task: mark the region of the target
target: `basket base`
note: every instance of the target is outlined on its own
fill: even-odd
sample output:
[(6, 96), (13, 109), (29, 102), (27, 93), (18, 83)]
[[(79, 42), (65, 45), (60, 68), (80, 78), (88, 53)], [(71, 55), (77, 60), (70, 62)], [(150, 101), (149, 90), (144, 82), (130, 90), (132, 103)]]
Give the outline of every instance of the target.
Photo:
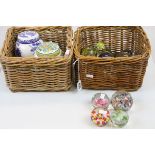
[(59, 92), (66, 91), (70, 90), (71, 86), (68, 87), (59, 89), (46, 89), (48, 88), (44, 89), (43, 88), (29, 89), (23, 89), (21, 88), (22, 89), (17, 89), (9, 88), (11, 92), (15, 93), (18, 92)]
[(116, 91), (123, 90), (131, 92), (132, 91), (136, 91), (140, 89), (142, 87), (140, 86), (141, 87), (131, 88), (105, 88), (107, 87), (101, 88), (92, 88), (88, 87), (90, 88), (86, 87), (82, 87), (83, 89), (94, 90), (115, 90)]

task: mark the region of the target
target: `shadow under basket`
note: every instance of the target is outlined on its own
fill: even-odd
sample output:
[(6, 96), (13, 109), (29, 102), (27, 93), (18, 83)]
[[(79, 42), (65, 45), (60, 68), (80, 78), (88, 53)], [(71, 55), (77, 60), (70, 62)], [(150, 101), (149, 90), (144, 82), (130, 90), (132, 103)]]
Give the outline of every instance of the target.
[[(2, 65), (4, 71), (7, 84), (10, 89), (15, 92), (18, 91), (64, 91), (69, 90), (72, 84), (72, 74), (71, 76), (72, 66), (71, 68), (72, 62), (73, 53), (72, 46), (72, 27), (50, 26), (47, 27), (13, 27), (8, 29), (6, 37), (2, 51), (1, 61)], [(69, 56), (50, 58), (46, 58), (24, 57), (15, 57), (15, 45), (17, 38), (17, 36), (20, 32), (30, 30), (35, 31), (39, 33), (40, 37), (43, 41), (52, 41), (58, 43), (63, 52), (65, 52), (67, 47), (70, 51)]]
[[(122, 90), (133, 91), (137, 90), (141, 87), (148, 62), (151, 50), (150, 44), (148, 39), (142, 27), (138, 26), (93, 26), (91, 27), (79, 27), (75, 33), (74, 42), (74, 51), (77, 62), (75, 66), (75, 78), (76, 78), (75, 82), (81, 81), (82, 88), (89, 89)], [(107, 48), (111, 53), (115, 55), (120, 55), (116, 57), (107, 57), (101, 58), (93, 56), (85, 56), (81, 55), (81, 50), (87, 47), (94, 46), (100, 41), (104, 41)], [(132, 52), (131, 56), (125, 57), (120, 56), (124, 50), (128, 50)]]

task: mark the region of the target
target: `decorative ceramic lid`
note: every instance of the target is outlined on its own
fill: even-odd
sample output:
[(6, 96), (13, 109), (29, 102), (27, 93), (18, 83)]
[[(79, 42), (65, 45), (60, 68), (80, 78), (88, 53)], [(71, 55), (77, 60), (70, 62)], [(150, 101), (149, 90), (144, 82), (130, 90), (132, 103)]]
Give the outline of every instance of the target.
[(30, 44), (35, 42), (39, 40), (39, 34), (37, 32), (33, 31), (24, 31), (20, 33), (19, 32), (17, 39), (18, 42), (24, 44)]
[(37, 48), (35, 52), (35, 55), (39, 57), (46, 56), (50, 56), (48, 57), (53, 56), (57, 56), (61, 55), (62, 52), (61, 49), (60, 49), (58, 44), (51, 41), (49, 42), (45, 42), (39, 46)]

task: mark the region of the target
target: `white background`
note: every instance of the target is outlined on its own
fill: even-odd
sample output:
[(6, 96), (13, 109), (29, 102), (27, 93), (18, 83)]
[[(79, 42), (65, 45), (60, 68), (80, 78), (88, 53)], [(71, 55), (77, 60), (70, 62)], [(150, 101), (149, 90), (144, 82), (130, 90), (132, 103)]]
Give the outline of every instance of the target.
[[(110, 98), (115, 91), (103, 91), (83, 90), (79, 92), (74, 88), (67, 92), (24, 92), (12, 93), (6, 86), (4, 78), (3, 72), (1, 72), (0, 85), (0, 93), (1, 97), (0, 108), (0, 128), (36, 128), (42, 128), (46, 129), (51, 128), (61, 129), (65, 128), (69, 129), (74, 128), (78, 129), (87, 128), (98, 128), (90, 121), (91, 103), (91, 99), (94, 94), (98, 92), (102, 92), (107, 93)], [(154, 105), (155, 97), (154, 93), (155, 91), (155, 65), (153, 61), (151, 56), (147, 70), (142, 88), (135, 92), (131, 92), (134, 100), (134, 104), (129, 114), (130, 118), (129, 122), (125, 128), (155, 128), (155, 103)], [(155, 27), (144, 27), (152, 44), (152, 48), (154, 49), (153, 41), (155, 41)], [(1, 44), (4, 39), (5, 32), (8, 27), (0, 27), (1, 37)]]

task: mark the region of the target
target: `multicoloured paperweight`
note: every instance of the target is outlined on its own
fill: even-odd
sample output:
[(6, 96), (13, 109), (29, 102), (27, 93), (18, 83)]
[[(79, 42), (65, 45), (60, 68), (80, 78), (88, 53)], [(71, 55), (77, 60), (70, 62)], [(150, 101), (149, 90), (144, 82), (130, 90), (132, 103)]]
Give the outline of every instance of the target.
[(93, 111), (91, 113), (91, 119), (96, 125), (100, 127), (104, 126), (108, 123), (110, 119), (110, 115), (109, 111), (105, 110), (102, 108), (97, 108), (93, 109)]
[(116, 110), (120, 110), (127, 111), (131, 109), (129, 108), (131, 108), (133, 104), (133, 100), (130, 94), (131, 93), (129, 93), (125, 91), (118, 91), (112, 95), (111, 103), (114, 109)]
[(110, 99), (108, 97), (105, 93), (97, 93), (93, 96), (92, 101), (92, 103), (94, 107), (101, 107), (105, 109), (107, 109), (110, 103)]
[(120, 110), (114, 110), (110, 113), (110, 117), (112, 122), (114, 126), (121, 127), (125, 126), (128, 122), (129, 118), (128, 114), (127, 113), (127, 112)]

